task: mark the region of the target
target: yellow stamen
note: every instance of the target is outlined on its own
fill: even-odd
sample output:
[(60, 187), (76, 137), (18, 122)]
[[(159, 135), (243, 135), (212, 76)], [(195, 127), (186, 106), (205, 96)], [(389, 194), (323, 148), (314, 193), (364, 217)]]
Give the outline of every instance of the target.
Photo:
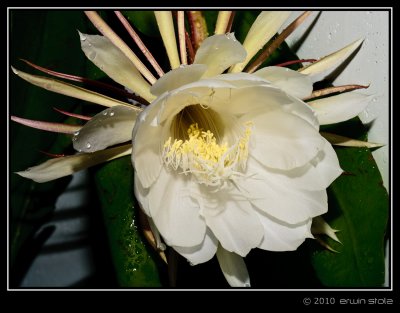
[(191, 124), (187, 130), (188, 139), (185, 140), (168, 138), (165, 143), (163, 149), (163, 160), (165, 164), (175, 170), (181, 168), (184, 174), (193, 174), (196, 178), (198, 182), (211, 186), (217, 186), (221, 187), (227, 179), (231, 179), (235, 176), (240, 175), (239, 172), (244, 171), (246, 167), (246, 163), (248, 155), (248, 145), (251, 133), (252, 123), (247, 121), (243, 134), (234, 145), (229, 147), (227, 143), (219, 144), (214, 135), (210, 130), (205, 131), (199, 128), (197, 123)]

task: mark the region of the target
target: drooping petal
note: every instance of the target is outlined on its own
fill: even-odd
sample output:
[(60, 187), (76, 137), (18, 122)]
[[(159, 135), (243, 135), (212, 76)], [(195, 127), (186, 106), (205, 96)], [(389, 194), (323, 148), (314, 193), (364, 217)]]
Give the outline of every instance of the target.
[(205, 221), (199, 213), (199, 203), (192, 197), (193, 191), (196, 185), (190, 183), (190, 176), (181, 175), (174, 173), (169, 173), (163, 168), (158, 178), (150, 188), (148, 199), (149, 210), (157, 228), (167, 243), (174, 246), (189, 247), (199, 245), (203, 240), (205, 235), (206, 227)]
[(13, 72), (20, 77), (25, 80), (32, 84), (56, 93), (57, 93), (94, 103), (108, 107), (111, 107), (119, 105), (123, 105), (131, 107), (131, 104), (120, 101), (106, 96), (74, 85), (57, 80), (41, 76), (32, 75), (16, 69), (12, 67)]
[(247, 165), (246, 178), (236, 182), (236, 184), (243, 194), (252, 205), (271, 216), (284, 223), (293, 224), (301, 223), (307, 220), (311, 217), (321, 215), (327, 212), (328, 207), (326, 190), (307, 190), (293, 187), (293, 185), (289, 187), (282, 183), (282, 178), (276, 175), (271, 175), (261, 166), (250, 157)]
[(211, 195), (204, 194), (202, 198), (202, 212), (206, 221), (207, 225), (212, 231), (219, 241), (223, 248), (229, 251), (234, 252), (242, 256), (246, 256), (251, 249), (256, 247), (261, 242), (263, 231), (257, 217), (249, 202), (244, 199), (238, 201), (230, 197), (224, 192), (219, 192), (214, 196), (223, 198), (218, 202), (220, 206), (219, 208), (212, 208), (216, 204), (214, 203), (207, 207), (207, 203), (214, 200), (207, 198)]
[(219, 244), (217, 251), (217, 256), (220, 267), (228, 283), (232, 287), (250, 287), (250, 279), (245, 262), (244, 262), (243, 258), (235, 253), (227, 251)]
[(184, 66), (170, 71), (164, 75), (152, 86), (150, 90), (152, 94), (156, 96), (160, 96), (164, 92), (173, 90), (187, 84), (198, 81), (204, 74), (207, 69), (206, 65), (200, 64), (191, 64), (193, 65)]
[(92, 153), (88, 153), (76, 154), (76, 155), (51, 159), (37, 166), (32, 167), (24, 171), (16, 173), (23, 177), (31, 179), (39, 183), (46, 182), (70, 175), (76, 172), (89, 167), (105, 162), (130, 154), (132, 150), (130, 145), (131, 144), (117, 147)]
[(350, 119), (356, 116), (364, 110), (373, 97), (372, 95), (367, 95), (351, 92), (353, 93), (346, 93), (333, 96), (321, 99), (308, 102), (308, 103), (316, 113), (320, 124), (323, 125), (337, 123), (345, 121)]
[(290, 225), (282, 223), (269, 216), (263, 212), (260, 212), (259, 215), (260, 222), (262, 223), (264, 230), (264, 235), (263, 239), (258, 248), (265, 250), (272, 251), (291, 251), (295, 250), (304, 242), (306, 238), (313, 238), (313, 237), (310, 231), (311, 223), (311, 218), (302, 223), (294, 225)]
[(56, 123), (41, 121), (26, 119), (14, 116), (10, 116), (11, 120), (23, 125), (34, 128), (47, 131), (60, 133), (71, 134), (72, 134), (80, 130), (82, 126), (76, 125), (64, 124), (60, 123)]
[(252, 25), (244, 41), (243, 45), (247, 52), (247, 56), (244, 62), (237, 64), (231, 68), (231, 72), (241, 72), (244, 68), (257, 52), (274, 36), (289, 16), (292, 13), (285, 11), (262, 11)]
[(123, 106), (117, 106), (112, 108), (109, 108), (97, 114), (82, 127), (79, 132), (77, 132), (73, 138), (73, 143), (74, 149), (81, 152), (93, 152), (104, 149), (110, 146), (128, 141), (132, 139), (132, 131), (137, 117), (141, 110), (132, 106), (131, 108)]
[(360, 39), (352, 43), (337, 51), (322, 58), (318, 61), (311, 64), (300, 69), (299, 72), (309, 75), (313, 82), (321, 80), (328, 72), (337, 66), (342, 62), (352, 53), (360, 46), (364, 39)]
[(150, 102), (155, 98), (150, 92), (150, 85), (142, 76), (130, 60), (107, 38), (103, 36), (83, 34), (79, 32), (79, 34), (81, 41), (81, 47), (87, 58), (103, 71), (111, 78), (118, 83), (128, 88)]
[[(300, 117), (280, 111), (276, 110), (264, 114), (260, 113), (256, 116), (252, 116), (251, 120), (254, 124), (254, 128), (252, 132), (251, 154), (260, 162), (268, 167), (289, 170), (304, 165), (311, 160), (323, 149), (325, 142), (316, 129)], [(244, 115), (243, 120), (249, 117)]]
[(233, 33), (230, 34), (216, 35), (206, 38), (202, 43), (196, 53), (194, 64), (203, 64), (207, 65), (207, 70), (203, 77), (210, 77), (218, 75), (231, 66), (244, 60), (246, 56), (246, 51), (240, 43), (236, 39)]
[(300, 99), (307, 97), (311, 94), (313, 89), (313, 85), (311, 80), (308, 76), (292, 70), (288, 68), (273, 66), (269, 66), (255, 72), (253, 74), (263, 78), (271, 82), (275, 85), (279, 87), (286, 92)]
[(204, 239), (201, 244), (195, 246), (189, 247), (185, 247), (173, 246), (174, 250), (175, 250), (189, 261), (193, 265), (195, 265), (209, 261), (215, 254), (217, 250), (218, 242), (216, 238), (210, 230), (211, 229), (207, 228), (206, 233)]

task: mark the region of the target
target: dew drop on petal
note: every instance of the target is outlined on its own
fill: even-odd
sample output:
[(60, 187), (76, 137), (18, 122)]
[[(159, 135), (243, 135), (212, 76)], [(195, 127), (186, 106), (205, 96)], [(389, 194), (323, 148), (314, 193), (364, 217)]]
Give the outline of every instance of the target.
[(89, 149), (91, 148), (91, 144), (89, 143), (90, 142), (86, 143), (86, 148)]
[(86, 35), (83, 34), (79, 32), (80, 39), (81, 41), (85, 41), (87, 39)]
[(111, 110), (110, 115), (110, 116), (114, 116), (115, 112), (112, 112)]
[(80, 133), (80, 131), (76, 131), (75, 133), (74, 131), (74, 136), (78, 136)]
[(108, 115), (108, 111), (104, 111), (103, 114), (103, 115), (107, 116), (105, 115)]

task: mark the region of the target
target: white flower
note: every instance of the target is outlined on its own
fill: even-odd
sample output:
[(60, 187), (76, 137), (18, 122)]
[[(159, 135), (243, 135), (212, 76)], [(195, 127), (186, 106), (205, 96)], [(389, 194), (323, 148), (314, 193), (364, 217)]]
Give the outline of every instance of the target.
[[(233, 286), (250, 286), (250, 280), (243, 258), (254, 248), (275, 251), (295, 250), (307, 238), (312, 238), (311, 229), (312, 219), (325, 213), (328, 209), (326, 189), (342, 172), (332, 145), (319, 134), (319, 125), (343, 121), (355, 116), (364, 109), (368, 101), (366, 96), (354, 93), (343, 94), (306, 103), (301, 100), (310, 96), (315, 76), (336, 65), (360, 45), (358, 41), (298, 72), (280, 67), (266, 67), (252, 74), (239, 73), (257, 52), (276, 32), (288, 16), (287, 12), (263, 12), (257, 19), (243, 45), (237, 42), (233, 34), (211, 36), (202, 43), (192, 65), (176, 67), (176, 54), (170, 45), (167, 50), (173, 69), (161, 77), (150, 87), (141, 74), (151, 83), (153, 78), (136, 63), (135, 57), (104, 24), (100, 28), (108, 37), (80, 34), (83, 50), (86, 56), (117, 82), (135, 91), (151, 104), (142, 111), (126, 103), (68, 84), (14, 70), (17, 75), (41, 87), (109, 107), (91, 119), (73, 138), (74, 147), (80, 154), (51, 160), (18, 174), (41, 183), (71, 174), (75, 171), (131, 153), (135, 172), (135, 194), (141, 207), (166, 243), (194, 264), (206, 262), (216, 254), (222, 270), (229, 284)], [(73, 133), (76, 129), (54, 125), (37, 126), (38, 122), (14, 118), (14, 120), (39, 128)], [(269, 33), (260, 32), (265, 25), (264, 21), (269, 21)], [(132, 145), (111, 147), (132, 140)]]
[[(239, 259), (234, 254), (244, 257), (254, 248), (275, 251), (295, 250), (307, 238), (313, 238), (310, 231), (312, 218), (327, 212), (327, 200), (326, 189), (341, 172), (337, 157), (331, 145), (319, 134), (319, 122), (313, 110), (306, 104), (291, 94), (291, 88), (296, 96), (309, 95), (312, 90), (311, 80), (305, 75), (284, 68), (272, 67), (258, 71), (252, 75), (243, 73), (218, 75), (211, 78), (201, 79), (202, 75), (221, 64), (210, 56), (206, 65), (197, 64), (173, 70), (162, 77), (150, 90), (158, 96), (139, 116), (134, 129), (132, 158), (135, 169), (135, 194), (146, 214), (151, 217), (166, 243), (194, 264), (209, 261), (217, 251), (219, 260), (229, 258)], [(220, 72), (237, 62), (236, 55), (245, 55), (243, 47), (235, 41), (233, 36), (218, 35), (207, 39), (200, 48), (197, 56), (216, 44), (225, 45), (231, 44), (230, 49), (224, 50), (224, 60), (235, 60), (230, 64), (225, 63)], [(244, 285), (248, 283), (247, 279), (238, 281)], [(225, 250), (234, 253), (219, 252)]]

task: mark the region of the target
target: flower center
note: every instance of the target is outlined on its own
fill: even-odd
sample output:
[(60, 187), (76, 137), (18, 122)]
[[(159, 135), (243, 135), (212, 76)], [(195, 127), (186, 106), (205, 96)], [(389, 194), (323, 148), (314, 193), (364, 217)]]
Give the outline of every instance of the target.
[(223, 187), (228, 179), (233, 179), (237, 176), (241, 175), (241, 172), (245, 170), (248, 156), (248, 145), (251, 133), (252, 126), (252, 122), (247, 122), (241, 135), (231, 147), (226, 143), (219, 144), (213, 133), (209, 130), (205, 131), (203, 128), (199, 128), (198, 123), (192, 123), (187, 129), (187, 134), (186, 139), (173, 139), (171, 137), (164, 143), (162, 157), (166, 166), (176, 170), (180, 168), (184, 175), (193, 174), (197, 181), (208, 186), (215, 186), (219, 188)]

